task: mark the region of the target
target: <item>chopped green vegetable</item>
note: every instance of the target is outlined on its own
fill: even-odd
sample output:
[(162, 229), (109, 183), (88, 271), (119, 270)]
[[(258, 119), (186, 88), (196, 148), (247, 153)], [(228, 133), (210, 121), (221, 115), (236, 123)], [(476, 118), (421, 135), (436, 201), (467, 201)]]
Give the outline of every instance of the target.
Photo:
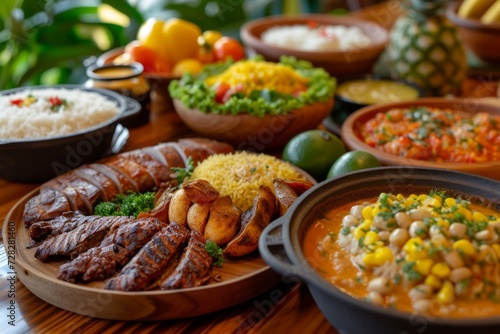
[(93, 215), (106, 216), (132, 216), (137, 217), (139, 213), (148, 211), (154, 208), (154, 202), (155, 192), (146, 192), (141, 194), (137, 193), (118, 194), (112, 201), (99, 203), (94, 209)]
[(209, 241), (206, 242), (205, 248), (208, 254), (212, 257), (213, 261), (212, 264), (217, 267), (222, 267), (224, 260), (223, 255), (222, 257), (223, 251), (223, 249), (218, 246), (215, 242), (209, 240)]
[(178, 183), (177, 187), (180, 188), (185, 180), (189, 179), (193, 172), (194, 168), (194, 164), (193, 160), (191, 156), (189, 156), (186, 162), (186, 167), (172, 167), (171, 169), (176, 175), (177, 185)]

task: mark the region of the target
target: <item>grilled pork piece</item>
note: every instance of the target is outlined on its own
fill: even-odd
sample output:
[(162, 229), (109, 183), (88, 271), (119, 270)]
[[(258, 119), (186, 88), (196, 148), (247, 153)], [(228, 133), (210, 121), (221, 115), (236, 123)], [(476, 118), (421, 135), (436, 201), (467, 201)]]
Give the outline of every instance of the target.
[(234, 148), (227, 144), (207, 139), (183, 139), (176, 143), (164, 143), (154, 146), (120, 154), (104, 163), (97, 163), (81, 166), (42, 185), (40, 193), (29, 200), (24, 207), (23, 219), (28, 228), (33, 222), (52, 219), (67, 211), (80, 211), (87, 214), (92, 213), (93, 206), (100, 200), (109, 199), (118, 193), (124, 193), (128, 191), (150, 191), (174, 180), (171, 167), (185, 167), (187, 159), (190, 155), (195, 164), (212, 154), (234, 152)]
[(45, 240), (37, 249), (34, 256), (41, 261), (45, 261), (53, 257), (60, 256), (73, 258), (79, 254), (87, 250), (100, 244), (103, 239), (114, 225), (120, 225), (129, 222), (135, 218), (131, 217), (100, 216), (83, 216), (79, 219), (87, 220), (75, 229)]
[(169, 276), (159, 284), (160, 289), (174, 289), (194, 287), (206, 284), (210, 278), (208, 274), (211, 266), (212, 260), (211, 256), (207, 252), (205, 248), (205, 240), (201, 234), (195, 231), (191, 231), (191, 237), (179, 263), (172, 274)]
[(189, 238), (189, 230), (183, 226), (175, 223), (171, 223), (155, 235), (125, 266), (117, 276), (107, 281), (104, 287), (105, 289), (127, 291), (138, 291), (143, 290), (160, 277), (169, 265), (183, 249)]
[(103, 280), (113, 275), (117, 269), (125, 265), (136, 252), (141, 248), (159, 231), (166, 225), (154, 218), (145, 218), (131, 221), (120, 225), (104, 238), (100, 245), (80, 254), (73, 260), (60, 266), (57, 277), (62, 280), (73, 282), (80, 280), (84, 282), (88, 282), (98, 280)]
[(54, 236), (70, 231), (74, 229), (80, 225), (88, 222), (84, 215), (79, 212), (71, 212), (64, 212), (62, 215), (51, 220), (45, 221), (36, 222), (32, 224), (29, 228), (29, 234), (32, 240), (39, 241), (45, 239), (45, 238)]

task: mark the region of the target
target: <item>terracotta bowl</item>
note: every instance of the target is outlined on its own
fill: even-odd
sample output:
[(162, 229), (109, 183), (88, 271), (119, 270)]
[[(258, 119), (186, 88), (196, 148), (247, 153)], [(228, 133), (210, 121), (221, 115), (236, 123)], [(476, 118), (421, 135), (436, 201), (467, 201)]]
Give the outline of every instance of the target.
[(198, 133), (207, 137), (231, 143), (239, 150), (262, 151), (268, 149), (276, 149), (284, 147), (289, 140), (295, 135), (301, 132), (315, 128), (329, 113), (333, 105), (333, 100), (326, 103), (315, 103), (294, 111), (287, 115), (281, 115), (275, 116), (267, 115), (263, 117), (259, 117), (247, 114), (233, 115), (225, 115), (204, 113), (196, 109), (187, 108), (183, 103), (178, 100), (174, 99), (173, 102), (175, 109), (179, 116), (187, 126)]
[(459, 3), (455, 3), (448, 7), (446, 14), (447, 18), (456, 25), (463, 40), (467, 48), (471, 50), (477, 57), (487, 63), (496, 64), (500, 64), (500, 24), (484, 24), (479, 20), (462, 18), (457, 16), (457, 10), (460, 4)]
[(473, 114), (481, 111), (490, 113), (496, 115), (500, 115), (500, 104), (496, 104), (488, 101), (490, 99), (456, 99), (434, 98), (424, 98), (413, 101), (376, 105), (363, 108), (353, 113), (346, 119), (341, 128), (341, 136), (348, 149), (353, 150), (362, 150), (373, 154), (386, 166), (403, 166), (414, 167), (441, 168), (475, 174), (495, 179), (500, 180), (500, 161), (479, 163), (461, 163), (425, 161), (400, 157), (374, 148), (364, 143), (360, 133), (360, 126), (374, 117), (377, 113), (387, 111), (393, 108), (407, 108), (417, 106), (423, 106), (443, 108), (449, 108)]
[[(324, 14), (312, 14), (310, 15), (288, 16), (273, 16), (251, 21), (242, 26), (240, 33), (241, 38), (245, 45), (249, 56), (256, 54), (262, 55), (266, 60), (273, 61), (278, 61), (281, 55), (291, 55), (304, 60), (312, 62), (315, 67), (322, 67), (332, 75), (338, 78), (360, 74), (370, 73), (375, 63), (384, 49), (388, 39), (388, 32), (379, 25), (374, 22), (348, 17), (340, 17)], [(372, 44), (365, 47), (354, 49), (350, 51), (327, 51), (317, 52), (296, 50), (269, 45), (261, 40), (261, 35), (268, 29), (275, 26), (305, 24), (311, 22), (327, 25), (357, 26), (372, 39)]]

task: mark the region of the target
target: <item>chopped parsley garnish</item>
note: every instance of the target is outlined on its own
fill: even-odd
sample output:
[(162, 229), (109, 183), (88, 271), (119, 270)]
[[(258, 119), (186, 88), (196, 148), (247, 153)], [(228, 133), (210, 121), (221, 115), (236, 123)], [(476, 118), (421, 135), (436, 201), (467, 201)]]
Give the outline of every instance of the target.
[(181, 187), (183, 182), (190, 178), (194, 170), (194, 164), (193, 160), (191, 156), (190, 155), (187, 159), (185, 167), (173, 167), (171, 168), (172, 172), (174, 172), (176, 176), (175, 177), (177, 181), (178, 185), (178, 189), (179, 188)]
[(222, 267), (224, 261), (223, 254), (223, 249), (218, 246), (215, 242), (208, 240), (206, 243), (205, 248), (207, 252), (211, 257), (213, 261), (212, 264), (217, 267)]
[(137, 193), (118, 194), (112, 201), (99, 203), (94, 209), (93, 214), (101, 216), (130, 216), (137, 217), (142, 212), (146, 212), (154, 208), (154, 202), (155, 192), (146, 192), (141, 194)]

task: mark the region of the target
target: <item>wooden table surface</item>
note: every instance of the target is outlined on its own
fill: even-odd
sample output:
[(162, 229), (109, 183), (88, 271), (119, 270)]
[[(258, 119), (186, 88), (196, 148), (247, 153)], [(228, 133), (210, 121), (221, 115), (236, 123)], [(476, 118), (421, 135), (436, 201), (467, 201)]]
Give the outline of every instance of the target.
[[(2, 242), (0, 249), (0, 311), (0, 333), (178, 333), (337, 333), (328, 323), (315, 304), (305, 285), (281, 283), (253, 299), (228, 309), (193, 318), (155, 322), (127, 322), (102, 320), (80, 315), (57, 308), (45, 302), (34, 295), (17, 279), (15, 285), (11, 285), (12, 270), (8, 267), (7, 256)], [(164, 107), (160, 102), (154, 105), (150, 122), (142, 127), (130, 129), (130, 137), (123, 150), (130, 150), (194, 135), (180, 120), (175, 112)], [(0, 223), (4, 221), (11, 207), (29, 192), (40, 185), (15, 183), (0, 179)], [(401, 12), (398, 0), (369, 7), (352, 15), (369, 19), (389, 28)], [(494, 96), (498, 85), (486, 76), (467, 79), (463, 86), (464, 95), (474, 97)], [(270, 296), (276, 295), (276, 290), (282, 296), (278, 301)], [(14, 313), (9, 310), (10, 304), (15, 306)]]

